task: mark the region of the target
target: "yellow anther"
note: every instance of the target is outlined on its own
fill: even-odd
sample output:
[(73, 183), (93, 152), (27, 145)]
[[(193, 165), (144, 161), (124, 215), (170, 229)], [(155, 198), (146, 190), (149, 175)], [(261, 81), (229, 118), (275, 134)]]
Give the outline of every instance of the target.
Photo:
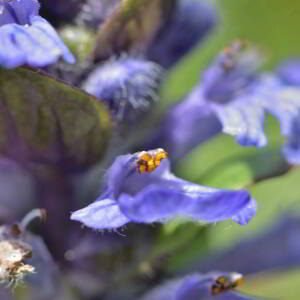
[(212, 286), (212, 294), (215, 295), (219, 294), (226, 291), (233, 289), (243, 284), (244, 282), (243, 276), (241, 274), (237, 273), (231, 273), (227, 275), (229, 276), (221, 276), (217, 278), (216, 278), (215, 282)]
[(160, 162), (162, 161), (158, 160), (155, 160), (155, 162), (154, 162), (156, 167), (160, 166)]
[(168, 157), (168, 153), (162, 149), (159, 149), (155, 156), (155, 158), (160, 160), (164, 159)]
[(139, 172), (142, 173), (146, 172), (146, 166), (144, 165), (140, 165), (139, 168)]
[(140, 157), (139, 159), (145, 161), (147, 161), (151, 160), (151, 156), (147, 153), (143, 153)]
[(222, 276), (218, 278), (217, 277), (216, 282), (220, 284), (225, 284), (225, 282), (229, 281), (227, 280), (226, 279), (224, 276)]
[(162, 149), (156, 149), (158, 150), (154, 150), (146, 152), (145, 151), (141, 152), (137, 160), (137, 168), (139, 172), (139, 173), (152, 172), (158, 167), (159, 167), (162, 160), (168, 157), (168, 153)]
[(148, 161), (148, 167), (154, 167), (155, 166), (154, 161), (153, 159), (152, 159)]

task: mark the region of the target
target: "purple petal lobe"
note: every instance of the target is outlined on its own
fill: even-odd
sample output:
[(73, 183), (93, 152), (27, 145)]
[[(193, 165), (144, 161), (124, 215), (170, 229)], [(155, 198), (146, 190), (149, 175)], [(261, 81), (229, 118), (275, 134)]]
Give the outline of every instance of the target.
[(247, 191), (225, 191), (212, 189), (195, 185), (183, 181), (178, 183), (178, 187), (168, 187), (157, 185), (150, 185), (144, 189), (134, 197), (127, 194), (122, 194), (119, 199), (121, 209), (127, 217), (136, 222), (148, 223), (165, 221), (177, 216), (184, 216), (197, 221), (214, 222), (225, 220), (233, 217), (241, 212), (248, 204), (251, 199)]
[(82, 223), (86, 226), (96, 229), (109, 229), (118, 228), (124, 225), (130, 221), (124, 216), (120, 210), (118, 204), (114, 200), (108, 199), (102, 199), (93, 203), (86, 207), (75, 212), (71, 214), (71, 220), (78, 221)]
[(280, 122), (281, 132), (283, 136), (289, 136), (293, 129), (293, 120), (297, 117), (300, 106), (300, 89), (296, 87), (283, 86), (279, 86), (272, 89), (266, 88), (260, 92), (263, 94), (264, 98), (263, 104), (266, 110), (277, 118)]
[(44, 46), (49, 56), (58, 57), (62, 56), (66, 62), (71, 63), (75, 63), (75, 58), (61, 40), (56, 32), (52, 26), (44, 18), (37, 16), (32, 18), (32, 24), (34, 25), (31, 27), (36, 29), (35, 34), (33, 32), (32, 36), (40, 43), (40, 46)]
[(120, 191), (122, 187), (122, 185), (125, 180), (134, 169), (134, 164), (133, 166), (132, 161), (135, 159), (132, 159), (132, 155), (128, 154), (129, 155), (122, 155), (116, 158), (116, 159), (112, 165), (108, 170), (106, 173), (107, 188), (109, 192), (114, 193), (114, 196), (118, 196), (117, 195)]
[(147, 111), (158, 98), (158, 91), (160, 86), (162, 75), (162, 68), (158, 65), (152, 62), (140, 59), (126, 57), (111, 61), (99, 67), (87, 78), (82, 87), (87, 92), (96, 96), (101, 101), (105, 102), (108, 106), (116, 119), (121, 121), (125, 120), (130, 122), (135, 120), (140, 114)]
[(201, 299), (207, 299), (211, 294), (211, 289), (212, 283), (213, 281), (212, 276), (199, 274), (192, 274), (194, 275), (186, 276), (184, 279), (176, 292), (175, 300), (190, 300), (198, 298), (201, 294)]
[(21, 25), (29, 25), (30, 23), (30, 18), (33, 16), (37, 16), (38, 14), (39, 8), (40, 6), (37, 0), (13, 0), (9, 1), (5, 0), (0, 0), (0, 26), (13, 23)]
[(244, 41), (239, 41), (234, 42), (219, 55), (213, 63), (203, 74), (201, 83), (200, 83), (204, 92), (204, 97), (208, 100), (215, 103), (222, 104), (228, 103), (234, 98), (246, 92), (251, 88), (253, 83), (255, 83), (256, 76), (256, 72), (262, 60), (257, 50), (253, 47), (247, 47)]
[(283, 153), (289, 163), (294, 164), (300, 164), (300, 108), (298, 111), (298, 116), (293, 119), (292, 124), (291, 130), (287, 138), (287, 140), (282, 150)]
[(56, 62), (62, 56), (66, 62), (74, 63), (75, 59), (68, 49), (63, 43), (51, 25), (44, 19), (37, 15), (39, 6), (38, 1), (28, 0), (14, 0), (10, 2), (0, 2), (0, 12), (2, 11), (4, 18), (2, 26), (0, 24), (0, 65), (7, 68), (14, 68), (24, 64), (30, 65), (34, 67), (42, 67)]
[(162, 153), (163, 149), (155, 149), (157, 150), (144, 151), (130, 155), (119, 156), (108, 170), (105, 177), (105, 191), (99, 200), (85, 208), (72, 214), (72, 219), (79, 221), (93, 228), (114, 228), (119, 227), (128, 222), (144, 223), (163, 222), (178, 216), (183, 216), (196, 221), (211, 222), (215, 222), (233, 218), (237, 222), (243, 225), (250, 221), (255, 213), (255, 202), (246, 190), (233, 191), (210, 188), (191, 183), (176, 177), (170, 171), (170, 161), (165, 157), (160, 161), (159, 165), (150, 171), (146, 169), (140, 173), (139, 168), (142, 157), (147, 157), (148, 161), (157, 155)]
[(299, 86), (300, 84), (300, 59), (291, 59), (281, 64), (277, 70), (277, 74), (282, 81), (286, 84)]
[(232, 220), (241, 225), (245, 225), (255, 216), (257, 207), (256, 202), (254, 199), (251, 199), (247, 206), (246, 206), (236, 215), (232, 218)]
[(244, 96), (234, 102), (227, 105), (222, 106), (218, 105), (213, 106), (213, 107), (223, 126), (223, 132), (237, 137), (236, 138), (238, 143), (244, 146), (251, 146), (264, 147), (267, 143), (267, 139), (264, 132), (264, 108), (255, 101), (255, 99), (251, 99), (251, 97)]

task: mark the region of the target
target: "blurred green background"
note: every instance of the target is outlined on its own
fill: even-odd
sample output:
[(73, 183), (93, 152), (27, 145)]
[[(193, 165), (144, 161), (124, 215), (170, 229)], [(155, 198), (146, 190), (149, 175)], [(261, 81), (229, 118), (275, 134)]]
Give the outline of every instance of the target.
[[(294, 210), (299, 208), (300, 193), (299, 185), (300, 179), (300, 168), (289, 169), (280, 154), (280, 145), (283, 141), (279, 134), (278, 125), (274, 119), (269, 118), (267, 122), (267, 130), (269, 138), (269, 144), (267, 148), (258, 150), (254, 148), (243, 148), (237, 145), (232, 137), (223, 135), (218, 136), (209, 142), (196, 149), (183, 160), (178, 163), (176, 172), (186, 178), (202, 184), (223, 188), (249, 188), (258, 203), (258, 210), (257, 215), (248, 226), (243, 227), (233, 224), (222, 223), (208, 228), (204, 239), (194, 225), (180, 225), (180, 222), (173, 222), (165, 226), (164, 241), (168, 241), (167, 236), (175, 238), (179, 251), (174, 251), (168, 262), (168, 267), (172, 272), (180, 269), (184, 264), (200, 258), (203, 253), (213, 253), (220, 249), (225, 249), (237, 241), (264, 231), (268, 228), (286, 211)], [(199, 76), (203, 70), (214, 58), (216, 54), (235, 39), (242, 38), (254, 43), (262, 49), (266, 55), (267, 60), (264, 66), (265, 70), (271, 70), (283, 59), (300, 56), (300, 42), (299, 38), (300, 20), (300, 1), (294, 0), (219, 0), (214, 2), (219, 8), (221, 19), (220, 25), (216, 29), (199, 48), (195, 49), (171, 71), (163, 89), (163, 109), (186, 94), (199, 80)], [(298, 289), (300, 269), (266, 273), (249, 282), (242, 288), (245, 292), (262, 297), (281, 299), (299, 299), (299, 293)], [(188, 247), (180, 246), (188, 243)]]

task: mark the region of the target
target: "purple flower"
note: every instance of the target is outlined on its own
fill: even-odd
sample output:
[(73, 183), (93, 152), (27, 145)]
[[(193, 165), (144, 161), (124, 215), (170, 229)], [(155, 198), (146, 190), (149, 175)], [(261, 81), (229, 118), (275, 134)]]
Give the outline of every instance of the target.
[(60, 39), (51, 25), (44, 19), (38, 15), (39, 8), (39, 4), (37, 0), (14, 0), (8, 1), (4, 0), (0, 0), (0, 66), (7, 68), (14, 68), (24, 64), (28, 64), (35, 67), (40, 67), (54, 63), (62, 56), (68, 63), (74, 63), (75, 59)]
[(300, 164), (300, 86), (286, 85), (282, 77), (269, 76), (269, 80), (273, 83), (268, 83), (269, 87), (260, 90), (264, 97), (264, 109), (274, 116), (279, 121), (281, 133), (286, 139), (282, 151), (287, 161), (293, 164)]
[(230, 134), (237, 137), (237, 142), (243, 146), (247, 146), (251, 145), (261, 147), (267, 145), (267, 140), (264, 131), (264, 117), (267, 112), (272, 115), (279, 121), (281, 133), (286, 139), (285, 145), (282, 150), (285, 157), (291, 163), (300, 163), (300, 87), (297, 83), (296, 78), (297, 65), (290, 65), (287, 63), (282, 65), (277, 74), (264, 73), (257, 77), (249, 90), (244, 94), (234, 97), (232, 101), (225, 107), (216, 106), (213, 109), (222, 123), (223, 132)]
[(86, 226), (97, 229), (107, 229), (120, 227), (130, 222), (143, 223), (164, 222), (177, 216), (182, 216), (195, 221), (214, 222), (231, 219), (242, 225), (247, 224), (256, 213), (256, 203), (246, 190), (220, 190), (206, 187), (191, 183), (176, 177), (170, 170), (170, 164), (167, 158), (159, 159), (160, 155), (165, 152), (161, 149), (119, 156), (108, 170), (106, 174), (104, 192), (94, 203), (73, 213), (70, 219), (82, 222)]
[(148, 111), (152, 104), (158, 100), (158, 92), (160, 85), (163, 71), (160, 66), (152, 62), (140, 59), (127, 57), (124, 57), (117, 60), (113, 60), (98, 67), (95, 71), (91, 73), (87, 80), (83, 83), (82, 88), (89, 93), (94, 95), (100, 100), (106, 103), (116, 119), (120, 121), (133, 121), (144, 112)]
[(281, 80), (286, 84), (290, 85), (299, 86), (300, 84), (300, 59), (291, 59), (282, 63), (281, 63), (277, 69), (277, 73)]
[(154, 61), (166, 68), (170, 68), (171, 67), (186, 54), (209, 33), (216, 24), (217, 18), (215, 10), (206, 4), (196, 1), (192, 1), (178, 1), (173, 13), (164, 25), (158, 32), (147, 50), (147, 58)]
[(300, 109), (298, 109), (298, 113), (296, 117), (293, 119), (290, 133), (287, 138), (287, 140), (285, 144), (282, 149), (282, 151), (288, 162), (292, 164), (300, 164)]
[[(281, 134), (286, 138), (282, 151), (287, 160), (292, 164), (296, 164), (300, 163), (300, 115), (300, 82), (297, 84), (297, 71), (300, 72), (300, 65), (290, 63), (293, 61), (289, 61), (282, 64), (277, 70), (276, 74), (262, 74), (259, 79), (254, 95), (251, 101), (251, 107), (256, 110), (261, 109), (263, 114), (267, 112), (275, 117), (279, 121)], [(252, 127), (258, 126), (258, 122), (252, 124)]]
[[(173, 280), (170, 281), (157, 288), (155, 288), (139, 300), (196, 300), (207, 300), (211, 299), (226, 300), (246, 300), (257, 299), (257, 298), (240, 294), (240, 293), (234, 291), (234, 287), (239, 286), (242, 282), (243, 278), (241, 274), (237, 273), (217, 272), (205, 274), (197, 273)], [(224, 281), (224, 284), (220, 283)]]
[(218, 117), (222, 124), (222, 131), (237, 137), (237, 142), (243, 146), (247, 146), (251, 145), (261, 147), (267, 145), (267, 140), (264, 131), (264, 117), (267, 112), (272, 115), (279, 121), (281, 133), (286, 139), (285, 145), (282, 150), (284, 155), (289, 162), (295, 164), (300, 162), (300, 85), (297, 84), (296, 77), (297, 65), (293, 65), (288, 68), (288, 64), (284, 64), (285, 69), (281, 68), (275, 75), (273, 74), (264, 73), (257, 77), (251, 87), (244, 94), (234, 97), (230, 103), (223, 107), (218, 105), (214, 107), (211, 104), (210, 107)]
[[(282, 151), (289, 163), (296, 164), (300, 164), (300, 59), (294, 59), (283, 62), (277, 69), (276, 73), (283, 85), (277, 92), (278, 93), (277, 100), (281, 104), (280, 108), (276, 110), (276, 117), (280, 120), (282, 127), (282, 133), (287, 137), (284, 145)], [(270, 107), (272, 108), (272, 103), (270, 103)]]
[(184, 99), (169, 110), (153, 140), (153, 146), (161, 145), (168, 150), (172, 148), (172, 158), (177, 158), (182, 156), (200, 143), (206, 140), (222, 130), (224, 132), (236, 136), (238, 142), (246, 146), (262, 146), (266, 145), (266, 138), (263, 131), (264, 113), (264, 108), (260, 105), (252, 105), (256, 100), (256, 92), (258, 81), (255, 71), (260, 63), (260, 59), (257, 52), (253, 48), (246, 50), (244, 42), (236, 41), (231, 47), (224, 50), (217, 58), (210, 68), (203, 74), (201, 83), (189, 94)]

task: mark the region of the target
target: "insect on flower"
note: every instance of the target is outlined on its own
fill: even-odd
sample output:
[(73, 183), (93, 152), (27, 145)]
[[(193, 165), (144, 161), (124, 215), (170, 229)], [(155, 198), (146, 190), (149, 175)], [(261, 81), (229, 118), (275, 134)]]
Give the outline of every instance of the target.
[(243, 284), (244, 280), (242, 275), (238, 273), (229, 273), (227, 276), (223, 275), (216, 278), (215, 282), (212, 286), (212, 293), (213, 295), (217, 295), (224, 292), (235, 288)]
[(162, 160), (168, 158), (168, 153), (164, 150), (160, 148), (155, 150), (149, 151), (142, 151), (139, 155), (136, 162), (137, 166), (137, 169), (139, 173), (146, 173), (144, 172), (150, 173), (156, 169), (160, 164)]

